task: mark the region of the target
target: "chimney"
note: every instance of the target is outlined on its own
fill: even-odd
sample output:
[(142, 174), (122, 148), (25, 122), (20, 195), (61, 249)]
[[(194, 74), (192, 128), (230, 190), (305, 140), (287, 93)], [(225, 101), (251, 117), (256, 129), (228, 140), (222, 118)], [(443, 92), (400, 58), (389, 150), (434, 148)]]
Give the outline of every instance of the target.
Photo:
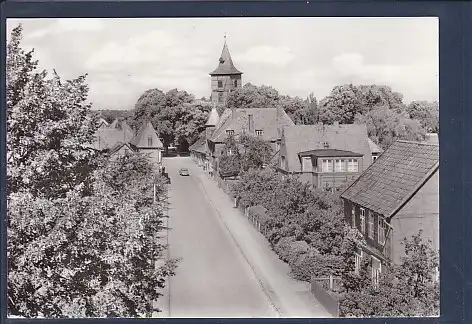
[(430, 143), (438, 144), (439, 142), (438, 134), (434, 133), (427, 133), (425, 136), (425, 142)]
[(253, 116), (254, 115), (250, 114), (248, 116), (248, 127), (249, 133), (253, 132), (254, 130), (254, 123)]

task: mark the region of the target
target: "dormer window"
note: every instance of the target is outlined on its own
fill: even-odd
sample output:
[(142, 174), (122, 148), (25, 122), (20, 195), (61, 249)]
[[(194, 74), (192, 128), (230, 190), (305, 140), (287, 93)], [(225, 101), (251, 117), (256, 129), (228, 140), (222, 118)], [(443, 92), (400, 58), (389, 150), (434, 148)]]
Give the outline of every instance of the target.
[(303, 157), (302, 160), (302, 171), (307, 172), (311, 172), (312, 170), (312, 166), (311, 157)]
[(348, 159), (348, 172), (358, 172), (358, 160), (356, 159)]
[(372, 160), (373, 162), (377, 160), (378, 158), (378, 156), (372, 155)]
[(322, 162), (322, 172), (333, 172), (333, 160), (329, 159), (323, 159)]
[(256, 130), (255, 132), (257, 136), (262, 136), (264, 132), (262, 131), (264, 130)]
[(328, 142), (324, 142), (323, 144), (325, 149), (328, 149), (330, 146)]
[(238, 85), (237, 79), (235, 79), (234, 82), (234, 87), (236, 88)]
[(151, 147), (152, 145), (152, 136), (148, 136), (148, 146)]
[(226, 135), (231, 136), (235, 135), (234, 134), (234, 130), (226, 130)]
[(218, 88), (223, 88), (223, 81), (219, 80), (218, 83)]

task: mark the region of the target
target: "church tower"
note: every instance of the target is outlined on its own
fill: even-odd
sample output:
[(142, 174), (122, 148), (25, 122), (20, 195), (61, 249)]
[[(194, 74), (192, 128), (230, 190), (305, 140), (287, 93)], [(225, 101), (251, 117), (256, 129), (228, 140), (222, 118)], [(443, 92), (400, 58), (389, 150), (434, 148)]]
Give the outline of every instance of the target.
[(211, 99), (212, 103), (219, 104), (225, 104), (227, 100), (228, 93), (234, 90), (242, 87), (242, 72), (237, 69), (234, 65), (230, 55), (226, 41), (226, 35), (225, 37), (224, 46), (219, 61), (219, 65), (214, 71), (210, 73), (211, 79)]

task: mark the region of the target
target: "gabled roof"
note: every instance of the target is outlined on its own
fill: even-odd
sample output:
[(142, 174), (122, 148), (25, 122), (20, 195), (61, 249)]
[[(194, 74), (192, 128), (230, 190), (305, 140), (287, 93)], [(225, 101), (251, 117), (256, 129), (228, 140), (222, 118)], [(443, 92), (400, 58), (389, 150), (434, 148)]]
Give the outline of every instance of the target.
[(206, 134), (204, 130), (202, 133), (200, 133), (198, 140), (193, 144), (189, 147), (189, 151), (193, 151), (202, 153), (206, 153)]
[(403, 204), (411, 198), (414, 194), (427, 180), (433, 174), (438, 170), (439, 164), (439, 145), (434, 143), (401, 141), (396, 141), (349, 187), (342, 193), (341, 197), (361, 206), (387, 217), (393, 216)]
[(219, 64), (217, 68), (212, 72), (211, 71), (210, 75), (239, 75), (243, 73), (237, 69), (236, 68), (233, 63), (229, 51), (228, 47), (225, 39), (225, 41), (221, 55), (219, 59)]
[(219, 115), (217, 110), (214, 106), (210, 112), (208, 119), (205, 125), (206, 126), (216, 126), (219, 120)]
[(376, 153), (378, 154), (383, 152), (383, 150), (374, 142), (369, 138), (368, 140), (370, 148), (372, 153)]
[[(136, 135), (130, 142), (130, 143), (138, 148), (163, 148), (163, 144), (162, 143), (158, 137), (156, 132), (151, 123), (152, 122), (146, 122), (148, 123), (142, 125), (138, 131)], [(148, 138), (151, 137), (152, 141), (151, 140), (151, 144), (149, 147)]]
[(125, 146), (132, 151), (136, 151), (136, 149), (132, 147), (129, 143), (125, 143), (119, 142), (115, 144), (108, 152), (109, 155), (112, 155), (119, 151), (123, 146)]
[(263, 130), (263, 134), (260, 139), (267, 141), (280, 139), (280, 133), (282, 128), (288, 126), (293, 126), (294, 124), (288, 115), (280, 108), (241, 108), (239, 109), (225, 109), (220, 119), (210, 140), (213, 142), (222, 143), (226, 137), (226, 130), (233, 130), (235, 135), (239, 135), (244, 133), (249, 134), (249, 115), (252, 115), (253, 125), (252, 133), (256, 130)]
[(304, 157), (312, 156), (317, 157), (356, 157), (363, 156), (363, 154), (350, 151), (333, 149), (319, 149), (317, 150), (312, 150), (301, 152), (298, 153), (299, 156)]
[(320, 125), (300, 125), (283, 128), (283, 135), (286, 154), (286, 159), (289, 172), (301, 172), (301, 167), (298, 153), (311, 150), (321, 150), (325, 149), (325, 143), (329, 144), (329, 149), (333, 149), (358, 153), (365, 157), (367, 155), (371, 159), (369, 154), (371, 154), (368, 140), (367, 129), (365, 125), (361, 124)]
[(105, 149), (109, 149), (119, 142), (125, 143), (130, 141), (134, 137), (134, 133), (130, 127), (123, 121), (116, 120), (107, 127), (103, 127), (98, 129), (95, 135), (96, 136), (96, 140), (94, 144), (95, 148), (100, 150)]

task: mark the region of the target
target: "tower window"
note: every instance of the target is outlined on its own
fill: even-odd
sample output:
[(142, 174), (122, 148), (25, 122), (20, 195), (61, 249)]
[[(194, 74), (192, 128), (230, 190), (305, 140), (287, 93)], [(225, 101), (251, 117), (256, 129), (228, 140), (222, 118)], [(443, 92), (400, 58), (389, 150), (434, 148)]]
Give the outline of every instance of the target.
[(223, 83), (220, 79), (218, 82), (218, 88), (223, 88)]
[(230, 136), (234, 135), (234, 130), (226, 130), (226, 134)]
[(264, 132), (262, 131), (264, 130), (256, 130), (255, 132), (257, 136), (262, 136)]
[(151, 147), (152, 145), (152, 136), (148, 136), (148, 146)]

